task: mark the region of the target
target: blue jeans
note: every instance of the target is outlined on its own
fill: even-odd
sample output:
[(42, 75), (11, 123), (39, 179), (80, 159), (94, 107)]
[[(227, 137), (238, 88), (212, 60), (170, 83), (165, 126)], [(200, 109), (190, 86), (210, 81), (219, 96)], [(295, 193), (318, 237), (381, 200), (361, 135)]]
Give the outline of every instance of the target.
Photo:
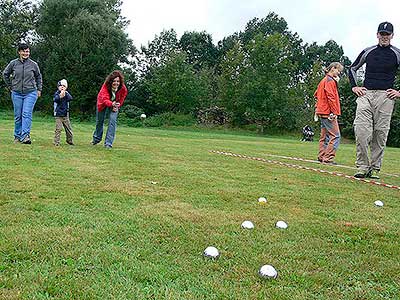
[(115, 138), (115, 135), (117, 124), (118, 111), (114, 112), (113, 112), (111, 108), (107, 108), (100, 111), (96, 110), (96, 128), (93, 134), (93, 143), (95, 144), (99, 143), (102, 139), (103, 133), (103, 126), (106, 116), (108, 116), (109, 120), (109, 122), (105, 138), (105, 142), (104, 145), (106, 146), (110, 146), (112, 147), (113, 142)]
[(26, 136), (30, 135), (31, 126), (32, 122), (32, 115), (35, 104), (37, 100), (37, 91), (33, 91), (29, 93), (25, 94), (20, 93), (13, 90), (11, 94), (13, 104), (15, 125), (14, 130), (14, 137), (22, 141)]

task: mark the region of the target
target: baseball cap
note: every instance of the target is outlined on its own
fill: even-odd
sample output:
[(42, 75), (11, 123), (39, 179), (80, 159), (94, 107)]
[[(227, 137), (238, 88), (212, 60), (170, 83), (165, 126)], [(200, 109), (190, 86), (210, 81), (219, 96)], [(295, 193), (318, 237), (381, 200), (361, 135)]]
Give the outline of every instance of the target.
[(394, 33), (393, 32), (393, 25), (389, 22), (383, 22), (379, 24), (377, 32), (379, 33), (384, 32), (390, 34)]

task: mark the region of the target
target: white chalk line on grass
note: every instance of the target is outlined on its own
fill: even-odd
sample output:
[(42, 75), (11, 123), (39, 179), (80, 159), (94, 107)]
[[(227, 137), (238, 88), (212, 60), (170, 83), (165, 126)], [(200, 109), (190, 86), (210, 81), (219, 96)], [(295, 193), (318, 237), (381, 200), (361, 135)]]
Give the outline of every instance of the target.
[[(286, 156), (279, 155), (269, 154), (264, 153), (264, 155), (291, 160), (307, 162), (308, 162), (321, 164), (322, 163), (316, 160), (312, 160), (294, 157)], [(357, 168), (345, 165), (338, 164), (332, 166), (344, 168), (355, 170), (357, 169)], [(380, 174), (382, 174), (386, 176), (388, 176), (400, 178), (400, 175), (380, 172)]]
[(388, 188), (394, 189), (400, 191), (400, 186), (396, 186), (376, 181), (363, 178), (356, 178), (353, 176), (348, 175), (338, 172), (325, 170), (314, 168), (293, 164), (261, 158), (228, 152), (222, 151), (210, 150), (211, 154), (212, 153), (228, 156), (236, 157), (244, 159), (259, 161), (266, 163), (276, 164), (292, 168), (312, 171), (336, 176), (341, 177), (352, 180), (371, 184)]

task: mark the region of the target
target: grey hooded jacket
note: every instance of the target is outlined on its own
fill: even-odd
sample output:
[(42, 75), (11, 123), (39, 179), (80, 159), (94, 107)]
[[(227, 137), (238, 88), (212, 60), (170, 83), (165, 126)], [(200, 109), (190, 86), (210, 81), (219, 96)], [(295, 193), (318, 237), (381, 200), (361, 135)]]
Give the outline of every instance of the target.
[(42, 76), (38, 64), (29, 58), (25, 60), (22, 60), (18, 58), (11, 61), (3, 71), (3, 77), (6, 84), (10, 90), (24, 94), (37, 90), (42, 91)]

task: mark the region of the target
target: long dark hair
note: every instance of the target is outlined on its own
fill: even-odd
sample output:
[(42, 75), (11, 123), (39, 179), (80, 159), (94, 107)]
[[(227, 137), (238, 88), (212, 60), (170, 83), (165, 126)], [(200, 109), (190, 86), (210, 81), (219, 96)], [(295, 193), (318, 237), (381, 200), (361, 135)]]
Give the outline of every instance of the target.
[(104, 83), (105, 84), (110, 95), (112, 94), (112, 83), (115, 78), (119, 77), (120, 81), (120, 84), (117, 91), (119, 91), (122, 87), (124, 84), (124, 77), (122, 73), (118, 70), (115, 70), (109, 74), (106, 79)]

